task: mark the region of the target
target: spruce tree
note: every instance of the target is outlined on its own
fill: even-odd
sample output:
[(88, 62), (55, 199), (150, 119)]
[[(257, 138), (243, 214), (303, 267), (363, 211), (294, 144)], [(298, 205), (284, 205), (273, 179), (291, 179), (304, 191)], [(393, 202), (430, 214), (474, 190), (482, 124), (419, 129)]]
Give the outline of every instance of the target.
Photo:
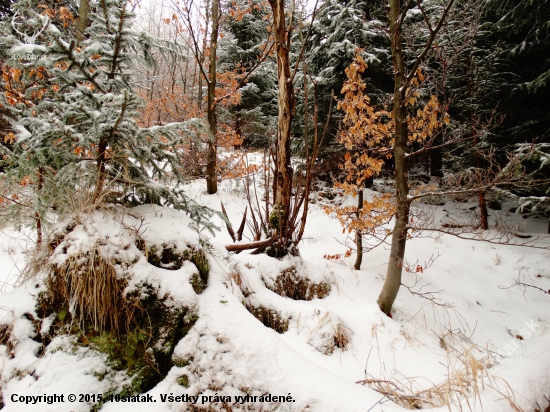
[[(23, 0), (13, 6), (19, 16), (15, 22), (2, 25), (1, 29), (11, 56), (7, 63), (9, 73), (3, 77), (4, 88), (11, 91), (3, 95), (2, 104), (9, 109), (9, 119), (14, 130), (12, 147), (3, 148), (7, 175), (14, 185), (25, 181), (24, 193), (31, 197), (24, 205), (5, 191), (4, 198), (13, 210), (23, 207), (33, 212), (24, 214), (40, 225), (51, 210), (58, 215), (70, 211), (70, 199), (83, 198), (94, 207), (107, 201), (129, 205), (153, 202), (187, 211), (198, 223), (213, 229), (209, 219), (212, 213), (184, 195), (181, 186), (186, 176), (179, 162), (190, 139), (203, 125), (197, 120), (146, 128), (139, 127), (136, 120), (141, 101), (133, 90), (135, 78), (134, 63), (138, 60), (153, 64), (149, 50), (156, 43), (145, 34), (132, 31), (133, 14), (124, 0), (105, 0), (91, 3), (90, 22), (83, 41), (77, 44), (73, 36), (45, 13), (31, 0)], [(72, 24), (73, 19), (69, 12), (61, 23)]]
[(550, 28), (550, 0), (494, 0), (486, 3), (483, 11), (484, 35), (480, 40), (480, 46), (484, 51), (495, 50), (499, 53), (491, 64), (482, 68), (490, 73), (490, 81), (487, 85), (484, 106), (487, 110), (498, 106), (498, 112), (504, 116), (502, 124), (494, 131), (492, 143), (500, 147), (510, 148), (517, 143), (532, 142), (534, 138), (541, 142), (550, 142), (550, 103), (547, 97), (550, 90)]
[(248, 146), (265, 148), (269, 147), (269, 134), (273, 135), (275, 119), (277, 112), (276, 100), (277, 94), (275, 61), (268, 59), (264, 59), (260, 62), (266, 52), (265, 47), (269, 47), (268, 36), (268, 22), (266, 18), (268, 11), (261, 2), (254, 0), (233, 2), (222, 5), (225, 17), (222, 21), (222, 31), (224, 35), (220, 40), (219, 65), (222, 71), (229, 71), (236, 70), (245, 76), (250, 71), (245, 83), (239, 90), (241, 97), (239, 104), (233, 106), (228, 113), (221, 113), (220, 117), (230, 115), (233, 119), (235, 132), (243, 138), (243, 145)]
[[(345, 69), (352, 61), (358, 48), (362, 49), (363, 58), (367, 63), (368, 67), (364, 75), (368, 85), (367, 92), (376, 105), (392, 90), (393, 84), (391, 74), (391, 56), (389, 52), (389, 38), (385, 27), (386, 13), (384, 1), (374, 0), (365, 1), (351, 0), (327, 0), (320, 4), (319, 14), (313, 24), (311, 37), (308, 43), (307, 60), (308, 71), (316, 81), (318, 85), (319, 105), (319, 120), (323, 125), (328, 115), (331, 94), (333, 90), (337, 98), (344, 97), (340, 94), (345, 78)], [(338, 123), (342, 117), (333, 104), (331, 135), (335, 135)], [(299, 85), (296, 90), (301, 90)]]

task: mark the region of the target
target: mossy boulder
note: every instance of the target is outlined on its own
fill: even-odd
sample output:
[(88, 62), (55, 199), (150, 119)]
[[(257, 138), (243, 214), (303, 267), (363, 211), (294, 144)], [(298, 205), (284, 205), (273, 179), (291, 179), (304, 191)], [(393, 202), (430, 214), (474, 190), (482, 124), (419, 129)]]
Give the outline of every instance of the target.
[(36, 311), (39, 316), (54, 318), (48, 332), (42, 334), (42, 338), (47, 337), (46, 347), (54, 336), (65, 334), (76, 335), (78, 344), (108, 355), (108, 367), (115, 371), (125, 371), (131, 380), (131, 384), (113, 391), (112, 394), (133, 395), (146, 392), (158, 384), (167, 374), (173, 365), (172, 356), (176, 345), (190, 330), (198, 318), (193, 308), (179, 307), (168, 297), (159, 299), (155, 290), (150, 284), (142, 284), (124, 297), (125, 304), (133, 306), (133, 317), (126, 320), (121, 330), (98, 330), (89, 322), (79, 323), (74, 321), (73, 317), (62, 302), (52, 300), (50, 295), (43, 293), (39, 296)]

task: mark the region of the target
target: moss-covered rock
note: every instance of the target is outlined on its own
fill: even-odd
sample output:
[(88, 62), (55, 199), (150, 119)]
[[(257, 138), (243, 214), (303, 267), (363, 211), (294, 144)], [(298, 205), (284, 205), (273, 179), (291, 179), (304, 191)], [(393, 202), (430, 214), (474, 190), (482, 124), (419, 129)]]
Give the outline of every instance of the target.
[(289, 326), (289, 319), (283, 317), (280, 312), (275, 311), (277, 310), (267, 308), (263, 306), (254, 306), (249, 303), (244, 305), (247, 310), (266, 326), (274, 330), (278, 333), (281, 334), (287, 331)]
[(153, 266), (169, 270), (176, 270), (181, 268), (184, 261), (190, 260), (191, 254), (189, 249), (183, 250), (178, 249), (175, 244), (165, 243), (148, 245), (144, 239), (140, 238), (136, 240), (136, 246), (143, 252), (146, 257), (148, 262)]
[(190, 282), (194, 290), (197, 294), (201, 294), (207, 286), (208, 282), (209, 274), (209, 263), (207, 258), (204, 252), (200, 250), (193, 251), (191, 255), (191, 262), (194, 263), (198, 270), (198, 273), (194, 273), (190, 278)]
[(132, 395), (146, 392), (158, 384), (167, 374), (174, 364), (172, 357), (176, 345), (189, 331), (198, 318), (193, 308), (176, 306), (167, 298), (159, 299), (154, 288), (148, 284), (142, 284), (124, 297), (125, 304), (133, 307), (133, 317), (125, 319), (126, 324), (122, 330), (97, 330), (89, 321), (82, 324), (73, 321), (70, 312), (59, 302), (51, 299), (50, 294), (44, 293), (39, 296), (36, 310), (39, 315), (53, 318), (49, 331), (42, 336), (48, 336), (48, 344), (55, 335), (66, 334), (76, 335), (78, 344), (89, 347), (108, 356), (108, 367), (115, 371), (125, 371), (130, 378), (131, 383), (112, 392), (113, 394)]
[(315, 298), (322, 299), (330, 293), (331, 287), (328, 282), (324, 282), (314, 283), (309, 279), (299, 274), (297, 269), (294, 265), (282, 271), (277, 277), (272, 287), (266, 284), (268, 288), (281, 296), (287, 297), (294, 300), (311, 300)]

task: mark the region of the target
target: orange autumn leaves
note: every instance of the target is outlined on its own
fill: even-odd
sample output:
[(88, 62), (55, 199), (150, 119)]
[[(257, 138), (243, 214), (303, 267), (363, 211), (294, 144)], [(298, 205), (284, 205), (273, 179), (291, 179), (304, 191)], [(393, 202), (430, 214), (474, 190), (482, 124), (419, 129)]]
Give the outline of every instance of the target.
[[(393, 113), (382, 108), (377, 109), (371, 103), (371, 99), (365, 93), (366, 84), (361, 75), (368, 67), (358, 50), (354, 59), (345, 71), (347, 78), (341, 91), (344, 95), (344, 99), (338, 102), (338, 108), (344, 112), (343, 127), (338, 136), (339, 143), (343, 144), (347, 151), (341, 168), (347, 172), (344, 183), (337, 184), (349, 194), (354, 193), (370, 177), (379, 174), (384, 163), (384, 158), (391, 159), (394, 136), (394, 124)], [(426, 104), (420, 105), (420, 93), (418, 89), (424, 78), (419, 69), (416, 77), (411, 80), (411, 87), (407, 92), (404, 104), (412, 109), (406, 119), (409, 133), (409, 147), (415, 143), (423, 144), (442, 128), (443, 123), (449, 123), (449, 116), (441, 106), (436, 97), (432, 95)]]
[[(380, 173), (385, 159), (391, 159), (394, 140), (394, 114), (382, 107), (372, 106), (370, 97), (365, 92), (366, 84), (361, 75), (368, 67), (361, 55), (361, 50), (357, 50), (354, 60), (345, 71), (347, 79), (341, 91), (344, 96), (338, 103), (338, 109), (344, 112), (342, 127), (338, 135), (338, 141), (347, 149), (340, 167), (345, 173), (343, 182), (335, 183), (336, 187), (344, 190), (347, 195), (354, 195), (363, 188), (367, 179)], [(411, 149), (430, 143), (434, 136), (442, 130), (443, 125), (449, 123), (449, 117), (435, 95), (430, 96), (426, 104), (421, 102), (420, 86), (424, 80), (423, 73), (419, 70), (411, 83), (411, 87), (406, 91), (404, 103), (409, 109), (406, 120), (408, 131), (408, 145)], [(393, 194), (377, 194), (364, 201), (361, 206), (327, 206), (324, 211), (335, 215), (343, 227), (343, 232), (352, 233), (359, 231), (364, 234), (380, 235), (381, 227), (390, 221), (394, 214)]]
[(346, 171), (345, 182), (338, 184), (347, 194), (355, 193), (358, 187), (362, 187), (366, 179), (380, 172), (383, 164), (382, 156), (391, 156), (390, 148), (392, 143), (393, 127), (393, 115), (385, 110), (376, 110), (371, 104), (371, 100), (365, 93), (366, 84), (360, 75), (368, 67), (358, 51), (354, 60), (345, 71), (347, 78), (341, 91), (345, 98), (338, 102), (338, 109), (344, 111), (343, 127), (338, 136), (339, 143), (343, 144), (347, 151), (343, 163), (340, 167)]

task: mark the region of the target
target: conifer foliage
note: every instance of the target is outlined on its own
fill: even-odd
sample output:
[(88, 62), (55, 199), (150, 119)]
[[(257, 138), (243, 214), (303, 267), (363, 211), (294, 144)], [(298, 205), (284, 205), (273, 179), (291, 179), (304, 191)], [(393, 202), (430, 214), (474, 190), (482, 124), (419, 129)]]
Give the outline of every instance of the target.
[(8, 108), (15, 133), (10, 136), (12, 145), (4, 149), (5, 164), (12, 183), (26, 186), (18, 192), (27, 195), (26, 201), (19, 201), (15, 186), (3, 188), (2, 199), (15, 209), (33, 210), (29, 215), (40, 226), (49, 209), (61, 214), (67, 211), (68, 199), (84, 195), (93, 206), (107, 201), (128, 204), (154, 202), (185, 210), (197, 221), (210, 227), (208, 220), (211, 212), (185, 196), (177, 186), (185, 180), (185, 172), (179, 163), (187, 141), (203, 128), (202, 123), (194, 119), (184, 122), (146, 128), (139, 127), (136, 121), (141, 102), (132, 87), (134, 79), (133, 63), (138, 59), (152, 65), (149, 50), (155, 41), (146, 35), (131, 30), (133, 15), (125, 0), (103, 0), (91, 3), (90, 23), (84, 40), (78, 44), (67, 28), (75, 20), (67, 10), (63, 18), (54, 19), (30, 0), (23, 0), (13, 6), (15, 15), (11, 22), (5, 23), (2, 28), (11, 57), (4, 68), (2, 104)]

